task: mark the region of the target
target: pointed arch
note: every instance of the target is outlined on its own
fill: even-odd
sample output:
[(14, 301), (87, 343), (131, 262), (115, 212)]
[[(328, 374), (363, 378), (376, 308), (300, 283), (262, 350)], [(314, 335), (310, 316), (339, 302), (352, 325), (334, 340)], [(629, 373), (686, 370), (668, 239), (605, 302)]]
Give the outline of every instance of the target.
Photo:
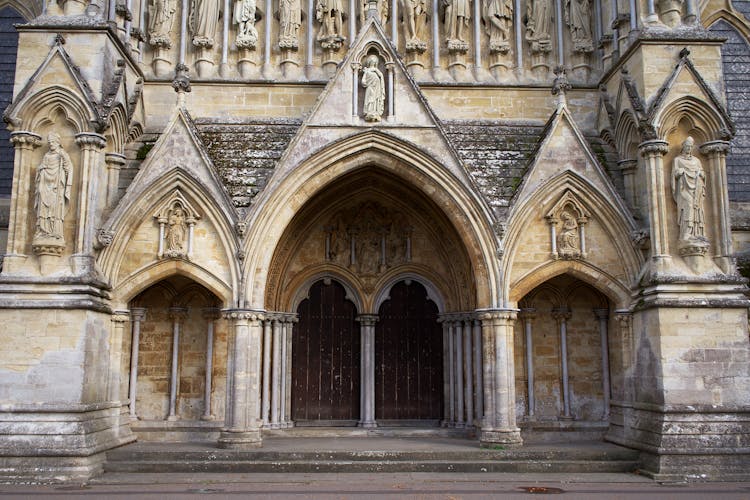
[(9, 8), (14, 10), (23, 17), (26, 22), (29, 22), (41, 14), (41, 1), (17, 0), (0, 0), (0, 10)]
[(408, 273), (401, 273), (392, 277), (381, 286), (380, 290), (375, 296), (373, 303), (373, 313), (377, 314), (381, 306), (385, 301), (390, 299), (390, 293), (393, 286), (402, 281), (414, 281), (419, 283), (424, 287), (427, 292), (427, 298), (434, 302), (438, 309), (438, 314), (444, 314), (446, 311), (445, 301), (442, 294), (437, 286), (431, 281), (418, 273), (406, 272)]
[(352, 280), (352, 276), (346, 276), (339, 272), (329, 270), (318, 272), (304, 278), (304, 280), (301, 284), (296, 286), (296, 291), (289, 305), (289, 311), (296, 312), (301, 302), (309, 297), (310, 290), (314, 284), (320, 281), (336, 281), (343, 287), (346, 293), (346, 299), (352, 302), (356, 306), (357, 313), (361, 314), (365, 312), (365, 308), (363, 300), (357, 291), (357, 287)]
[(91, 124), (97, 120), (96, 113), (89, 104), (67, 88), (59, 85), (52, 85), (41, 90), (19, 103), (17, 107), (13, 104), (14, 108), (9, 118), (18, 125), (14, 128), (21, 130), (35, 131), (44, 125), (55, 112), (61, 112), (74, 125), (77, 134), (93, 130)]
[(380, 131), (373, 129), (337, 140), (305, 160), (296, 168), (289, 170), (287, 175), (272, 179), (267, 189), (260, 195), (247, 224), (249, 229), (243, 248), (244, 254), (249, 256), (243, 267), (243, 274), (248, 288), (246, 294), (250, 306), (263, 308), (268, 269), (275, 249), (294, 216), (303, 205), (344, 175), (365, 168), (381, 169), (401, 179), (440, 207), (461, 238), (467, 250), (477, 284), (477, 303), (482, 307), (498, 307), (499, 276), (495, 257), (497, 245), (492, 228), (492, 216), (482, 200), (438, 161), (412, 144)]
[(710, 12), (704, 12), (705, 17), (703, 17), (702, 22), (705, 27), (710, 30), (720, 21), (724, 21), (728, 24), (744, 37), (746, 41), (750, 41), (750, 27), (742, 14), (734, 11), (734, 9), (730, 10), (725, 8), (721, 8)]
[(128, 113), (124, 106), (119, 102), (112, 111), (109, 117), (109, 129), (106, 135), (109, 140), (110, 151), (116, 153), (122, 153), (127, 142), (129, 133), (128, 118)]
[(620, 116), (617, 123), (615, 137), (616, 135), (616, 147), (620, 160), (633, 159), (637, 159), (638, 155), (637, 147), (640, 142), (640, 137), (638, 132), (637, 121), (631, 110), (625, 110)]
[(656, 116), (654, 122), (661, 138), (665, 140), (678, 126), (681, 120), (688, 120), (694, 129), (702, 132), (703, 138), (695, 137), (698, 143), (722, 138), (722, 130), (727, 128), (722, 117), (714, 108), (698, 98), (691, 96), (683, 96), (664, 107)]

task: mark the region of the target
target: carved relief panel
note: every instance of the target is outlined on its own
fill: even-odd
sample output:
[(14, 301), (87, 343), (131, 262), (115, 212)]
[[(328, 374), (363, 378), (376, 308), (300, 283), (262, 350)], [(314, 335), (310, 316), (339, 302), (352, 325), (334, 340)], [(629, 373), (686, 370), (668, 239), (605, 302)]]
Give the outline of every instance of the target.
[(586, 238), (585, 227), (590, 217), (584, 210), (583, 206), (571, 192), (566, 192), (560, 199), (547, 213), (545, 217), (550, 227), (551, 255), (553, 259), (575, 259), (586, 258)]
[(194, 228), (200, 217), (179, 190), (175, 190), (166, 202), (162, 204), (154, 216), (159, 225), (157, 259), (174, 259), (178, 258), (189, 259), (192, 255), (194, 236)]

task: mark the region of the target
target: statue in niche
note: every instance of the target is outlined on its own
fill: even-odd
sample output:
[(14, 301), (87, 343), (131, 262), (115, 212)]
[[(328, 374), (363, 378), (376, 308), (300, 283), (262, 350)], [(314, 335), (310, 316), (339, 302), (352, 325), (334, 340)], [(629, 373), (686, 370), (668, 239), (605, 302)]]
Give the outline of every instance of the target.
[(192, 43), (197, 47), (211, 48), (213, 45), (221, 10), (221, 4), (220, 0), (192, 0), (190, 11), (190, 27), (192, 35)]
[[(389, 13), (388, 0), (377, 0), (376, 5), (376, 9), (377, 19), (381, 24), (385, 24), (387, 22)], [(368, 0), (360, 0), (360, 20), (363, 25), (367, 18), (367, 12), (369, 8), (369, 4)]]
[(426, 0), (403, 0), (401, 6), (404, 13), (403, 21), (405, 33), (406, 49), (409, 52), (413, 51), (422, 52), (426, 50), (427, 46), (426, 42), (422, 40), (422, 32), (426, 24), (427, 12), (427, 7)]
[(558, 253), (563, 256), (574, 255), (580, 254), (580, 241), (578, 231), (578, 224), (575, 217), (571, 213), (564, 209), (560, 216), (562, 222), (560, 232), (557, 238), (557, 245)]
[(256, 0), (236, 0), (234, 7), (234, 23), (238, 25), (238, 30), (235, 42), (238, 48), (255, 48), (258, 38), (258, 33), (255, 27), (256, 4)]
[(338, 50), (345, 38), (342, 36), (343, 20), (343, 0), (317, 0), (316, 9), (316, 18), (321, 24), (318, 39), (324, 49)]
[(376, 274), (380, 271), (381, 253), (381, 244), (382, 238), (380, 233), (372, 228), (371, 228), (361, 234), (359, 244), (357, 247), (357, 261), (360, 274)]
[(167, 232), (165, 236), (166, 240), (166, 250), (165, 255), (168, 257), (177, 257), (186, 255), (186, 245), (185, 238), (187, 233), (186, 214), (182, 206), (176, 204), (169, 214), (168, 219), (168, 225)]
[(149, 4), (148, 8), (149, 18), (148, 32), (149, 42), (152, 46), (163, 46), (167, 48), (171, 46), (170, 33), (172, 29), (173, 21), (176, 10), (176, 0), (152, 0)]
[(591, 6), (589, 0), (565, 0), (565, 21), (569, 28), (574, 47), (574, 51), (587, 53), (593, 51), (593, 43), (591, 29)]
[(365, 67), (363, 68), (362, 85), (366, 88), (364, 98), (364, 112), (366, 121), (380, 121), (384, 112), (385, 94), (385, 88), (383, 74), (378, 68), (379, 59), (376, 55), (372, 54), (366, 58)]
[(444, 23), (448, 46), (449, 50), (468, 50), (468, 45), (463, 36), (464, 27), (469, 25), (471, 17), (471, 9), (470, 0), (443, 0), (445, 7), (445, 12)]
[(298, 37), (301, 24), (301, 9), (300, 0), (279, 0), (280, 14), (279, 46), (283, 49), (297, 49), (299, 45)]
[(53, 132), (48, 135), (49, 150), (44, 156), (37, 169), (35, 180), (35, 203), (36, 221), (34, 243), (64, 245), (64, 219), (71, 196), (73, 167), (70, 157), (61, 145), (61, 138), (59, 134)]
[(674, 199), (677, 206), (680, 240), (686, 241), (697, 240), (705, 240), (704, 232), (705, 216), (703, 205), (706, 193), (705, 174), (700, 160), (691, 154), (694, 147), (694, 139), (688, 136), (682, 145), (680, 154), (673, 161), (671, 184)]
[(510, 47), (511, 29), (513, 18), (513, 0), (484, 0), (484, 19), (487, 32), (490, 38), (490, 53), (509, 53)]
[(350, 260), (350, 238), (347, 229), (347, 225), (344, 221), (340, 212), (329, 227), (329, 260), (340, 265), (345, 266), (349, 264)]
[(553, 9), (552, 0), (529, 0), (527, 4), (526, 40), (530, 42), (531, 46), (531, 51), (535, 53), (544, 52), (549, 52), (551, 49), (551, 40)]

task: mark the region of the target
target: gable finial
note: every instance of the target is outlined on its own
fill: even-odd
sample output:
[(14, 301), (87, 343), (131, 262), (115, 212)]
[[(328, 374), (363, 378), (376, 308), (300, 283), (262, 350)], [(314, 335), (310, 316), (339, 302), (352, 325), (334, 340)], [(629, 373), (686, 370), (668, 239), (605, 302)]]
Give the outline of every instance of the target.
[(178, 107), (185, 107), (185, 93), (191, 92), (189, 69), (185, 64), (181, 63), (176, 66), (175, 77), (172, 83), (173, 88), (178, 94)]
[(553, 95), (558, 96), (557, 105), (558, 110), (567, 106), (566, 93), (572, 88), (567, 78), (566, 71), (563, 66), (560, 65), (555, 67), (554, 72), (556, 76), (553, 82), (552, 93)]

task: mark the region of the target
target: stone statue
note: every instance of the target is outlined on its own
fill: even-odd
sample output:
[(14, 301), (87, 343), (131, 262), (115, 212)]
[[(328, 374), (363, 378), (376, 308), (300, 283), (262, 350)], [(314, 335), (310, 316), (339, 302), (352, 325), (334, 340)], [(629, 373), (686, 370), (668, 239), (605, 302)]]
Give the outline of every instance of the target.
[(35, 202), (36, 222), (34, 242), (40, 244), (64, 244), (64, 234), (63, 227), (64, 219), (71, 196), (73, 166), (69, 156), (62, 146), (59, 134), (53, 132), (48, 135), (49, 150), (44, 156), (37, 169), (35, 180)]
[(234, 23), (238, 25), (238, 31), (236, 37), (236, 45), (240, 48), (255, 48), (258, 38), (258, 33), (255, 27), (256, 4), (256, 0), (237, 0), (234, 5)]
[(385, 92), (385, 88), (383, 74), (378, 68), (379, 58), (374, 54), (367, 57), (363, 71), (362, 80), (362, 84), (366, 89), (364, 99), (364, 112), (366, 121), (380, 121), (384, 112)]
[(342, 35), (343, 21), (343, 0), (317, 0), (316, 9), (316, 18), (321, 24), (318, 39), (321, 43), (321, 46), (326, 49), (333, 49), (337, 50), (341, 45), (344, 39)]
[(579, 52), (593, 52), (593, 43), (591, 29), (591, 6), (589, 0), (565, 0), (565, 21), (569, 27), (574, 47), (574, 51)]
[(698, 239), (705, 239), (704, 233), (705, 215), (703, 205), (705, 194), (705, 174), (700, 160), (692, 155), (695, 140), (689, 136), (682, 144), (681, 152), (673, 161), (671, 185), (674, 199), (677, 206), (680, 240), (688, 241)]
[(403, 0), (401, 4), (404, 14), (403, 20), (405, 35), (406, 51), (418, 51), (422, 52), (426, 50), (427, 44), (422, 39), (422, 32), (426, 23), (427, 11), (427, 7), (426, 0)]
[(195, 46), (209, 48), (213, 46), (217, 27), (221, 10), (221, 0), (192, 0), (190, 12), (190, 27), (192, 35), (192, 42)]
[(279, 0), (280, 16), (279, 46), (283, 49), (288, 48), (296, 49), (299, 45), (298, 36), (299, 38), (299, 29), (301, 25), (301, 9), (300, 0)]
[(526, 40), (530, 42), (532, 52), (549, 52), (551, 49), (551, 39), (553, 11), (553, 7), (552, 0), (528, 0), (527, 7)]
[(513, 0), (484, 0), (484, 6), (483, 11), (486, 30), (490, 38), (490, 44), (489, 48), (491, 53), (507, 53), (510, 49), (511, 28), (513, 19)]
[(181, 206), (177, 205), (168, 216), (168, 228), (166, 236), (166, 255), (172, 257), (185, 255), (185, 237), (187, 233), (186, 216), (185, 212)]
[(563, 211), (560, 216), (562, 220), (561, 230), (558, 236), (557, 247), (559, 254), (564, 256), (569, 255), (574, 255), (580, 253), (580, 241), (578, 231), (578, 224), (574, 216), (567, 211)]
[(466, 50), (469, 47), (463, 37), (464, 26), (468, 26), (471, 18), (471, 9), (470, 0), (443, 0), (445, 7), (445, 15), (444, 22), (448, 45), (449, 50), (454, 49)]
[[(376, 8), (377, 18), (380, 23), (383, 24), (387, 23), (389, 13), (388, 0), (376, 0)], [(363, 25), (367, 17), (367, 12), (369, 8), (369, 4), (368, 0), (360, 0), (360, 20)]]
[(153, 46), (171, 46), (170, 33), (172, 29), (173, 21), (176, 10), (176, 0), (151, 0), (148, 7), (149, 19), (148, 31), (149, 43)]

